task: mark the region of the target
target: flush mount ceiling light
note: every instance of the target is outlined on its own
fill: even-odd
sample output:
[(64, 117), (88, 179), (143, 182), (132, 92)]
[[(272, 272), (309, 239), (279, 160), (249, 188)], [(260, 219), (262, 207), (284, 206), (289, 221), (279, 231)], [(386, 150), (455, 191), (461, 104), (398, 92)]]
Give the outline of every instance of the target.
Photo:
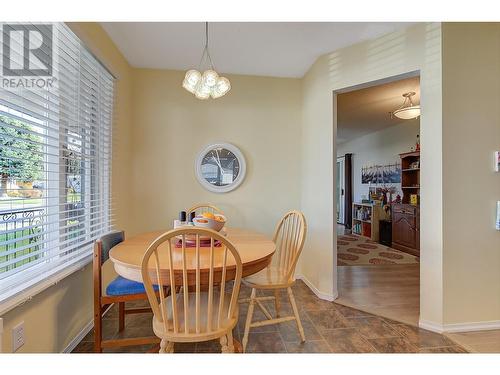
[(412, 100), (412, 96), (416, 94), (415, 92), (409, 92), (402, 95), (405, 99), (401, 107), (392, 112), (391, 113), (391, 119), (394, 116), (401, 119), (412, 119), (416, 118), (420, 116), (420, 105), (414, 105)]
[[(182, 85), (186, 90), (194, 94), (196, 98), (203, 100), (207, 99), (211, 97), (214, 99), (224, 96), (230, 90), (231, 86), (229, 80), (224, 77), (220, 77), (216, 71), (209, 52), (208, 45), (209, 41), (208, 22), (205, 22), (205, 36), (206, 38), (205, 45), (199, 65), (198, 70), (194, 69), (187, 71)], [(203, 63), (208, 64), (208, 69), (202, 72)]]

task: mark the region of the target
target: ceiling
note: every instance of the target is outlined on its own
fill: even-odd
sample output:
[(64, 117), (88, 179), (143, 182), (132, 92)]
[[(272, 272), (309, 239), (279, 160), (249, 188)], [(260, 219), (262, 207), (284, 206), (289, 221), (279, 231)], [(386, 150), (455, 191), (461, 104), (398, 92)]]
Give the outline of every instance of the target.
[[(328, 23), (272, 22), (268, 23), (243, 22), (239, 23), (210, 23), (210, 51), (217, 70), (224, 73), (282, 77), (302, 77), (318, 57), (325, 53), (407, 27), (413, 23), (379, 23), (373, 22), (353, 23), (332, 22)], [(190, 23), (172, 22), (149, 23), (145, 22), (103, 22), (103, 27), (131, 65), (140, 68), (149, 68), (183, 70), (198, 67), (205, 41), (205, 26), (203, 22)]]
[(342, 143), (353, 139), (388, 127), (393, 126), (405, 121), (419, 121), (417, 120), (403, 120), (396, 118), (391, 119), (390, 113), (402, 105), (404, 99), (401, 94), (408, 92), (413, 91), (417, 94), (411, 98), (415, 104), (420, 104), (420, 92), (419, 77), (414, 77), (370, 87), (337, 95), (337, 142)]

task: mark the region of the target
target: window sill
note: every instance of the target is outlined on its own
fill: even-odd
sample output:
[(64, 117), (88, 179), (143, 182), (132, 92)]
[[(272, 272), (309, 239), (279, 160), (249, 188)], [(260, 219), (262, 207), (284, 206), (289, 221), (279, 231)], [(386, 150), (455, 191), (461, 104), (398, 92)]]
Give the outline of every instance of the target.
[(0, 316), (1, 316), (13, 309), (29, 301), (38, 294), (55, 285), (68, 276), (69, 276), (77, 271), (81, 270), (87, 265), (92, 262), (92, 254), (88, 254), (82, 258), (76, 260), (63, 269), (53, 273), (48, 272), (37, 277), (29, 281), (22, 290), (12, 295), (8, 296), (0, 302)]

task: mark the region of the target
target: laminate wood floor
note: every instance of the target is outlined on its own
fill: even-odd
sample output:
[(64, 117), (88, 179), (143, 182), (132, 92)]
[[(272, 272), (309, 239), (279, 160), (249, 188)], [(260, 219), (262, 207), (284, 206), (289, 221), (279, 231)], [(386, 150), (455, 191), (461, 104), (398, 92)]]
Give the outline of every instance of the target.
[(478, 353), (500, 353), (500, 330), (490, 330), (486, 331), (479, 331), (459, 333), (449, 333), (445, 335), (450, 338), (459, 345), (471, 352)]
[(334, 302), (347, 306), (365, 311), (370, 313), (415, 326), (418, 326), (419, 316), (419, 264), (397, 264), (392, 265), (348, 266), (337, 266), (339, 298)]

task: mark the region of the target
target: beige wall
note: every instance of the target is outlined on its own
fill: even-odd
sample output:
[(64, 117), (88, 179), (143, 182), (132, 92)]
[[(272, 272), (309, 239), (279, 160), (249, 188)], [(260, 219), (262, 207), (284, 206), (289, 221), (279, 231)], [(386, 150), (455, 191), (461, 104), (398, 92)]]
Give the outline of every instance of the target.
[[(251, 228), (268, 234), (272, 233), (278, 220), (288, 210), (300, 207), (300, 79), (271, 78), (248, 76), (229, 76), (233, 88), (227, 96), (216, 100), (200, 101), (181, 87), (184, 72), (163, 70), (136, 69), (134, 73), (133, 98), (133, 178), (130, 182), (133, 194), (135, 224), (134, 231), (141, 231), (170, 228), (179, 211), (188, 208), (198, 202), (210, 202), (218, 206), (227, 214), (230, 225)], [(207, 144), (216, 141), (230, 142), (240, 148), (247, 161), (247, 175), (242, 184), (234, 191), (222, 194), (213, 193), (204, 189), (195, 178), (194, 161), (199, 151)]]
[(494, 228), (496, 202), (500, 197), (500, 174), (493, 171), (493, 153), (500, 148), (500, 24), (468, 24), (452, 23), (443, 25), (443, 180), (444, 252), (444, 320), (446, 325), (467, 322), (496, 321), (497, 327), (500, 322), (500, 232)]
[(421, 193), (421, 304), (421, 320), (442, 323), (442, 205), (441, 80), (441, 32), (439, 24), (419, 24), (412, 27), (330, 53), (319, 58), (305, 76), (303, 82), (302, 180), (301, 185), (302, 207), (309, 221), (309, 235), (300, 266), (300, 272), (324, 295), (334, 296), (337, 292), (336, 279), (336, 237), (334, 221), (334, 178), (336, 165), (333, 161), (336, 154), (334, 116), (334, 91), (415, 71), (420, 71), (422, 117), (421, 115), (422, 170), (421, 177), (422, 186)]
[[(11, 328), (24, 320), (25, 330), (25, 344), (18, 352), (59, 352), (65, 349), (72, 339), (89, 323), (93, 315), (92, 282), (92, 268), (90, 264), (37, 295), (31, 300), (3, 315), (4, 329), (2, 348), (3, 352), (11, 352)], [(133, 219), (128, 209), (131, 191), (128, 186), (131, 174), (130, 164), (131, 154), (130, 132), (131, 102), (131, 68), (113, 43), (101, 27), (94, 23), (70, 23), (70, 27), (87, 45), (90, 49), (118, 78), (115, 90), (116, 100), (114, 114), (113, 143), (112, 192), (116, 226), (129, 230)], [(107, 278), (112, 274), (108, 271)], [(111, 269), (107, 264), (107, 269)]]

